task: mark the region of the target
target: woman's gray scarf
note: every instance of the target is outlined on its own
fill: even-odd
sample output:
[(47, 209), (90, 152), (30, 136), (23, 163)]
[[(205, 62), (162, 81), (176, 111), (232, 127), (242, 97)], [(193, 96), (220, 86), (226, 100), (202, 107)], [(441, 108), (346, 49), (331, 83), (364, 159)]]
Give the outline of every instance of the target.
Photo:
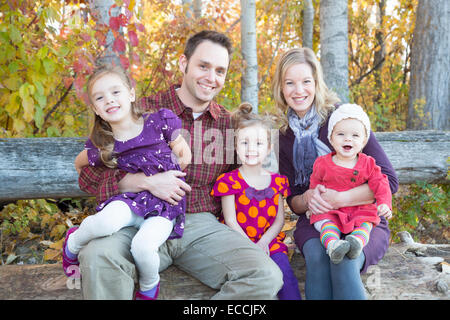
[(289, 125), (295, 136), (295, 140), (293, 148), (293, 162), (296, 174), (295, 181), (295, 185), (305, 186), (309, 185), (310, 176), (312, 172), (314, 162), (318, 156), (321, 156), (327, 154), (331, 151), (326, 144), (321, 141), (318, 137), (320, 120), (321, 120), (315, 109), (314, 104), (303, 118), (299, 118), (295, 111), (290, 107), (287, 114)]

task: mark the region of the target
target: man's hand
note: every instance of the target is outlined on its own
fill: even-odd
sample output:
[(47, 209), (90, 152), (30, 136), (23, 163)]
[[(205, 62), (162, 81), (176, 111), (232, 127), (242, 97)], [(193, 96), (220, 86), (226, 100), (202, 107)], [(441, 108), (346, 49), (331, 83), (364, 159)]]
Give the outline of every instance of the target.
[(121, 192), (137, 192), (147, 190), (155, 196), (173, 205), (175, 205), (184, 197), (186, 193), (191, 191), (191, 187), (179, 177), (183, 177), (187, 174), (181, 171), (173, 170), (163, 172), (150, 176), (146, 176), (144, 173), (128, 174), (119, 182), (119, 187)]

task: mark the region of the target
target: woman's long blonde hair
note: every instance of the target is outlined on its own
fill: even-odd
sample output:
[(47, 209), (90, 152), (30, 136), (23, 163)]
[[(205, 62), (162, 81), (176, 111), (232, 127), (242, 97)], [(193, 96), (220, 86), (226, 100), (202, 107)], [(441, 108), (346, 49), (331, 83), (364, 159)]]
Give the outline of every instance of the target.
[[(90, 139), (94, 145), (100, 150), (100, 157), (105, 166), (112, 168), (117, 168), (117, 160), (114, 155), (113, 151), (115, 142), (110, 124), (94, 113), (94, 119), (92, 128), (90, 134)], [(95, 82), (108, 74), (115, 74), (122, 80), (124, 85), (130, 90), (133, 88), (130, 79), (126, 73), (121, 67), (109, 65), (105, 65), (99, 67), (92, 73), (87, 82), (87, 92), (92, 109), (94, 105), (94, 101), (92, 99), (92, 88)], [(137, 119), (142, 116), (143, 112), (139, 105), (136, 98), (134, 102), (131, 103), (131, 111), (134, 118)]]
[(314, 104), (317, 112), (321, 119), (322, 124), (325, 121), (331, 111), (333, 111), (336, 103), (340, 102), (340, 100), (336, 94), (326, 86), (323, 77), (323, 73), (321, 65), (312, 49), (308, 48), (293, 48), (284, 53), (279, 59), (277, 63), (272, 85), (272, 89), (274, 98), (278, 112), (278, 116), (281, 123), (282, 123), (281, 130), (284, 133), (288, 127), (288, 122), (286, 114), (289, 107), (282, 92), (284, 79), (288, 68), (297, 64), (307, 64), (311, 67), (313, 76), (315, 81), (315, 95)]

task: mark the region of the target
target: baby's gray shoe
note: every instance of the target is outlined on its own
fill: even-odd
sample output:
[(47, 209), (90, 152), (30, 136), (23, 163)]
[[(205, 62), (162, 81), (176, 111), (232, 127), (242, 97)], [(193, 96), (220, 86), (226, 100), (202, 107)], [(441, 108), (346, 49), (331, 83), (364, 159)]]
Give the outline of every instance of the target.
[(351, 259), (355, 259), (360, 256), (361, 252), (362, 252), (363, 246), (362, 241), (357, 238), (356, 236), (352, 235), (347, 235), (345, 238), (346, 242), (347, 240), (350, 245), (350, 248), (347, 254), (347, 257)]
[(343, 240), (337, 240), (332, 242), (328, 245), (327, 252), (328, 256), (329, 255), (331, 262), (335, 264), (339, 264), (350, 249), (350, 245), (347, 241)]

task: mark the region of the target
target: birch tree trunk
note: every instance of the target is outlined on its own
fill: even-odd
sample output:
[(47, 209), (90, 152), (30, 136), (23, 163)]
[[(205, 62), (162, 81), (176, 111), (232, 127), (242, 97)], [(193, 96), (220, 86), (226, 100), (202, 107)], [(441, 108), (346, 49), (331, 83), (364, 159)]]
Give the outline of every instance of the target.
[[(109, 25), (109, 20), (111, 16), (115, 17), (120, 14), (120, 8), (116, 7), (111, 9), (111, 15), (110, 17), (109, 11), (111, 6), (115, 4), (115, 0), (92, 0), (89, 1), (91, 13), (97, 17), (98, 23), (102, 24)], [(110, 30), (106, 37), (106, 47), (105, 54), (97, 60), (97, 65), (110, 64), (113, 62), (117, 65), (120, 65), (120, 61), (118, 56), (113, 50), (113, 44), (115, 40), (114, 36)]]
[(449, 54), (450, 16), (450, 5), (448, 0), (419, 0), (416, 15), (416, 21), (411, 52), (411, 66), (407, 129), (427, 129), (450, 130), (450, 58)]
[(336, 92), (343, 102), (349, 102), (348, 69), (348, 13), (347, 0), (320, 0), (320, 59), (324, 73), (324, 79), (328, 87)]
[(202, 8), (202, 0), (182, 0), (182, 4), (187, 7), (186, 14), (186, 18), (190, 19), (192, 16), (192, 12), (194, 15), (194, 19), (198, 19), (201, 18)]
[(193, 7), (194, 15), (195, 19), (197, 19), (201, 18), (202, 14), (202, 0), (194, 0), (193, 3)]
[(258, 103), (258, 69), (257, 58), (256, 35), (256, 8), (255, 1), (247, 0), (241, 0), (241, 52), (244, 60), (243, 73), (241, 81), (241, 101), (251, 103), (253, 107), (253, 112), (257, 113)]
[(313, 32), (314, 12), (314, 8), (312, 2), (312, 0), (304, 0), (303, 15), (302, 36), (302, 45), (303, 47), (307, 47), (312, 49), (313, 45)]
[(190, 19), (192, 16), (193, 9), (192, 0), (182, 0), (182, 5), (187, 7), (183, 8), (186, 10), (185, 14), (187, 19)]

